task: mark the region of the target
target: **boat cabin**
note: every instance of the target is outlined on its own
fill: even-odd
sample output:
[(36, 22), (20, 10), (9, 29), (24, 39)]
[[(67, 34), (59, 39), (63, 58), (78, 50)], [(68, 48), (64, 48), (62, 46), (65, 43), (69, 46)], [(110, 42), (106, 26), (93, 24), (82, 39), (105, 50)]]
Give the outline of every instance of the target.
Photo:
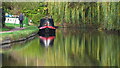
[(40, 26), (39, 27), (51, 26), (54, 27), (54, 22), (52, 18), (44, 18), (40, 20)]

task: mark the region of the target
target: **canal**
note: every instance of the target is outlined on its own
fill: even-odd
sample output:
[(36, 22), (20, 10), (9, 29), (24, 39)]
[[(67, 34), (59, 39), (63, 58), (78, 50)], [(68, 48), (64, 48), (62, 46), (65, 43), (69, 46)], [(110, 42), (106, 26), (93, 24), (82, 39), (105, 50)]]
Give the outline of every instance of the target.
[[(101, 31), (94, 30), (82, 29), (74, 28), (76, 29), (70, 28), (60, 28), (56, 30), (55, 34), (51, 35), (41, 36), (37, 35), (33, 40), (28, 41), (24, 43), (16, 43), (11, 46), (2, 49), (2, 60), (3, 66), (119, 66), (120, 64), (120, 35), (109, 33), (108, 33)], [(47, 41), (47, 42), (45, 41), (46, 39)]]

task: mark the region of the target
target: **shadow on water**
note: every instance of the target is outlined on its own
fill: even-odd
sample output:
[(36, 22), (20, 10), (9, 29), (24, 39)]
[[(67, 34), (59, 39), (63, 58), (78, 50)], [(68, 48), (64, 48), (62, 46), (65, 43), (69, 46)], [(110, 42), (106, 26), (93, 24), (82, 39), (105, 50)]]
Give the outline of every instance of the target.
[[(109, 34), (104, 33), (106, 32), (101, 32), (94, 30), (86, 30), (65, 28), (60, 28), (55, 31), (51, 32), (47, 31), (47, 33), (43, 31), (38, 33), (38, 37), (37, 37), (33, 40), (32, 40), (27, 43), (13, 45), (11, 48), (13, 50), (9, 50), (8, 52), (3, 53), (3, 66), (119, 66), (120, 64), (120, 37), (119, 35)], [(26, 46), (20, 49), (19, 48), (19, 47), (23, 47), (21, 46)]]

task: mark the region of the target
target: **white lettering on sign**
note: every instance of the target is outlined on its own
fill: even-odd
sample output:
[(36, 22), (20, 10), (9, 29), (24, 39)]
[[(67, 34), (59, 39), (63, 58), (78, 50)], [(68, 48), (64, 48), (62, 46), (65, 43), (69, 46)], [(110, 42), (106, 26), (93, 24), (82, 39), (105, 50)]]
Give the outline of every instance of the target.
[(6, 17), (5, 23), (10, 23), (15, 24), (19, 24), (19, 18), (14, 18)]

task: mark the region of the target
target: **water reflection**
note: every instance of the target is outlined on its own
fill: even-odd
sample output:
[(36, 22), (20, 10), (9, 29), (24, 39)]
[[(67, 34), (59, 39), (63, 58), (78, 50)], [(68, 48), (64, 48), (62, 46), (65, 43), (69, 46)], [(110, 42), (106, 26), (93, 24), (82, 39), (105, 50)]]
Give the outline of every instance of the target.
[(49, 46), (53, 46), (55, 37), (55, 30), (51, 30), (53, 31), (49, 30), (49, 32), (47, 31), (48, 32), (44, 31), (40, 31), (38, 32), (40, 40), (40, 45), (47, 47)]
[[(111, 34), (107, 34), (104, 32), (99, 32), (95, 30), (89, 30), (71, 29), (57, 29), (55, 35), (51, 35), (51, 34), (45, 35), (44, 32), (40, 34), (44, 34), (37, 37), (35, 39), (29, 42), (24, 44), (25, 45), (21, 44), (23, 45), (21, 46), (26, 46), (21, 49), (20, 49), (17, 47), (13, 47), (11, 48), (16, 49), (10, 52), (4, 53), (3, 60), (4, 67), (5, 66), (13, 66), (17, 65), (22, 66), (119, 66), (120, 64), (120, 36), (118, 35)], [(44, 36), (45, 37), (50, 38), (48, 37), (55, 36), (55, 38), (54, 43), (52, 47), (48, 47), (46, 48), (41, 46), (44, 45), (46, 44), (40, 44), (40, 40), (43, 40)], [(21, 45), (15, 45), (13, 46), (18, 46), (20, 47)], [(40, 36), (43, 37), (43, 38), (39, 38), (41, 37)], [(55, 33), (51, 33), (53, 34)]]

